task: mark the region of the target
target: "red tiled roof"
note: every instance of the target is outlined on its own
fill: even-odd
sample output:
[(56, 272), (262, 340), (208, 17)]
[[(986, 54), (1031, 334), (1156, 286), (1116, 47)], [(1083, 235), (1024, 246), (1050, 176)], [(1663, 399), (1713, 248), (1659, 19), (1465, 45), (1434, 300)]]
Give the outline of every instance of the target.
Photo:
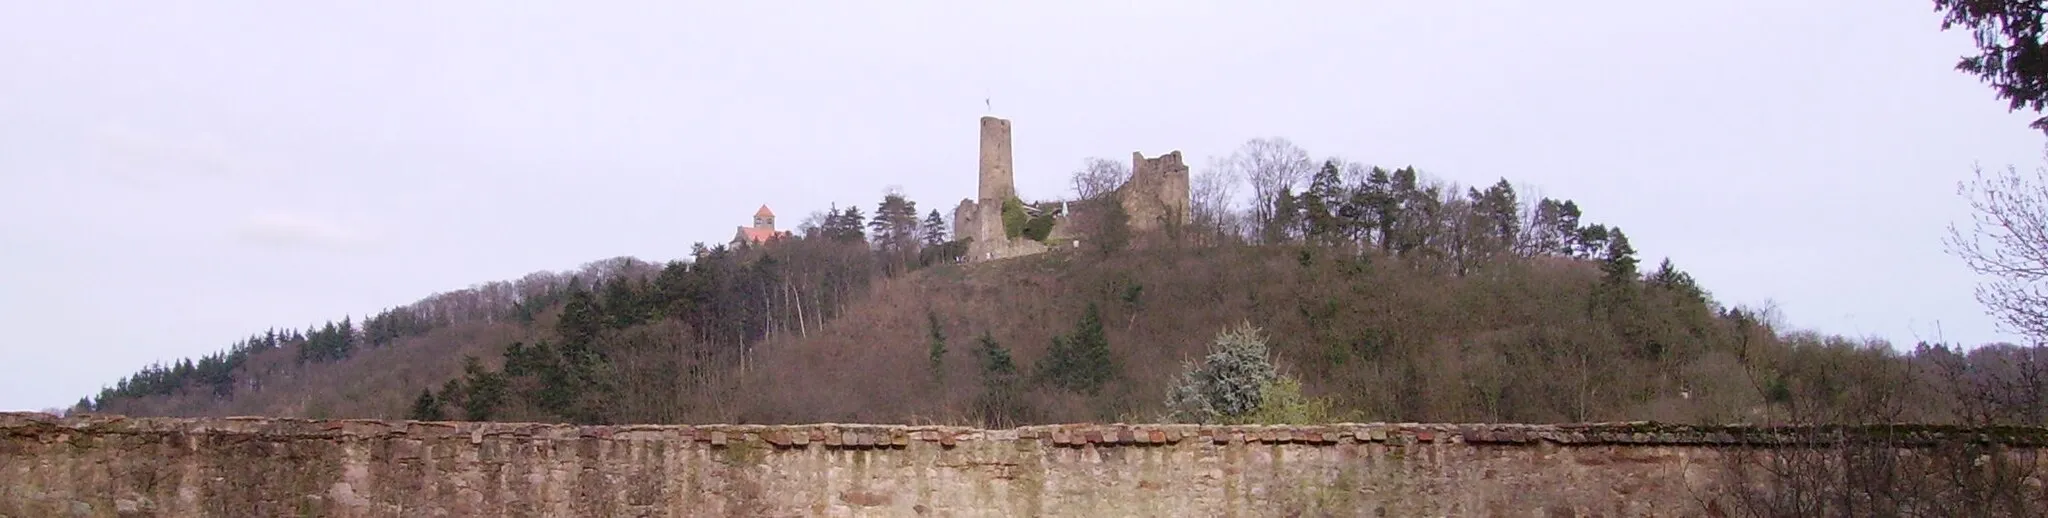
[(773, 212), (764, 203), (755, 214), (755, 216), (774, 216)]
[(743, 237), (748, 240), (755, 243), (761, 243), (778, 236), (787, 236), (792, 235), (787, 231), (779, 231), (745, 226), (739, 228), (738, 237)]

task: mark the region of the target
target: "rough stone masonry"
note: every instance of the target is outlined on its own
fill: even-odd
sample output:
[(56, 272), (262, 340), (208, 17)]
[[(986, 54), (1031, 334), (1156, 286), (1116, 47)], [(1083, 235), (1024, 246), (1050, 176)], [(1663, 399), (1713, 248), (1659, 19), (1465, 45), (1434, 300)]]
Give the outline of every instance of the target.
[[(813, 425), (611, 426), (257, 418), (188, 419), (0, 413), (0, 516), (267, 516), (411, 517), (448, 516), (666, 517), (681, 516), (1703, 516), (1701, 496), (1717, 493), (1715, 458), (1762, 432), (1635, 423), (1544, 426), (1522, 425), (1348, 424), (1317, 426), (1054, 425), (997, 430), (934, 426)], [(2044, 441), (2029, 440), (2020, 447), (2040, 449)]]
[(1012, 239), (1005, 234), (1002, 218), (1002, 208), (1005, 201), (1017, 196), (1015, 188), (1011, 121), (990, 116), (980, 118), (979, 153), (977, 199), (964, 201), (955, 209), (954, 228), (959, 237), (971, 238), (968, 251), (969, 259), (1000, 258), (1041, 253), (1048, 249), (1043, 244), (1024, 239)]
[[(1046, 244), (1028, 239), (1007, 237), (1002, 220), (1002, 209), (1004, 201), (1017, 197), (1012, 146), (1012, 121), (985, 115), (980, 120), (977, 198), (962, 200), (953, 210), (953, 227), (956, 237), (970, 241), (965, 259), (972, 261), (1007, 258), (1043, 253), (1052, 249)], [(1115, 201), (1128, 213), (1130, 230), (1140, 233), (1168, 230), (1187, 223), (1191, 214), (1190, 172), (1178, 150), (1153, 158), (1145, 158), (1142, 152), (1134, 152), (1130, 178), (1115, 189)], [(1076, 233), (1069, 225), (1055, 226), (1053, 235), (1063, 238), (1054, 242), (1088, 237)]]
[(1131, 179), (1117, 189), (1118, 199), (1130, 217), (1129, 223), (1133, 231), (1146, 232), (1165, 229), (1175, 225), (1185, 225), (1189, 219), (1191, 196), (1189, 171), (1180, 152), (1176, 150), (1156, 158), (1145, 158), (1141, 152), (1134, 152)]

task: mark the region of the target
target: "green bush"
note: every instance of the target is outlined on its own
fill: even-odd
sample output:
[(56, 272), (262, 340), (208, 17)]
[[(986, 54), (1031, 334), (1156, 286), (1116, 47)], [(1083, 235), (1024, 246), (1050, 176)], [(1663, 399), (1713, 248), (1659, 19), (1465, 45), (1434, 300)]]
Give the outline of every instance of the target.
[(1316, 424), (1342, 420), (1332, 409), (1332, 403), (1324, 398), (1312, 398), (1303, 394), (1300, 381), (1291, 375), (1281, 375), (1261, 389), (1261, 405), (1245, 420), (1252, 424), (1272, 425), (1277, 424)]
[(1179, 380), (1168, 391), (1167, 404), (1172, 420), (1180, 422), (1237, 424), (1298, 424), (1330, 422), (1343, 417), (1332, 410), (1332, 403), (1324, 398), (1312, 398), (1303, 394), (1300, 381), (1292, 376), (1281, 374), (1271, 359), (1267, 342), (1261, 331), (1247, 324), (1218, 334), (1206, 357), (1200, 362), (1187, 362)]
[(1014, 239), (1021, 235), (1027, 222), (1027, 215), (1020, 199), (1013, 197), (1004, 201), (1001, 214), (1005, 233), (1008, 238)]
[(952, 263), (954, 259), (965, 256), (972, 238), (967, 237), (946, 242), (940, 245), (923, 247), (919, 252), (919, 266), (932, 266)]
[(1055, 217), (1050, 214), (1045, 214), (1032, 218), (1024, 225), (1021, 233), (1023, 237), (1043, 243), (1049, 236), (1055, 222)]
[(1175, 421), (1201, 423), (1237, 421), (1259, 410), (1263, 399), (1262, 394), (1278, 375), (1271, 361), (1266, 341), (1260, 330), (1247, 324), (1225, 331), (1216, 336), (1207, 356), (1199, 363), (1187, 362), (1177, 383), (1169, 389), (1166, 403)]

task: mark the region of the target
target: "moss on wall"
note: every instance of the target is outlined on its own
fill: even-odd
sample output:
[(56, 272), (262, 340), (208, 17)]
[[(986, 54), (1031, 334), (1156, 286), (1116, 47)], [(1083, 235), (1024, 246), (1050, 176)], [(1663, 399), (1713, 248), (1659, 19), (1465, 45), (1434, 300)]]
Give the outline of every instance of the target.
[(1006, 238), (1015, 239), (1021, 235), (1027, 222), (1027, 217), (1022, 201), (1014, 197), (1004, 200), (1001, 213)]

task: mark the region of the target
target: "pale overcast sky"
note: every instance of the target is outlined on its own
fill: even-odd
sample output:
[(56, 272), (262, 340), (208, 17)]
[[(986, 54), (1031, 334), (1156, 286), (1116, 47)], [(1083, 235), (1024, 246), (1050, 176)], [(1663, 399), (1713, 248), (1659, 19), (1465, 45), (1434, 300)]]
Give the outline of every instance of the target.
[(1972, 343), (2003, 339), (1971, 297), (1972, 275), (1940, 249), (1943, 226), (1968, 216), (1953, 188), (1976, 164), (2038, 166), (2044, 140), (1979, 82), (1951, 68), (1970, 49), (1967, 34), (1941, 31), (1930, 0), (1462, 2), (596, 2), (350, 2), (324, 9), (297, 2), (10, 2), (0, 7), (0, 330), (0, 410), (67, 405), (149, 362), (210, 353), (253, 331), (362, 315), (447, 290), (626, 254), (657, 261), (684, 256), (695, 241), (723, 241), (764, 202), (779, 210), (786, 227), (830, 203), (871, 205), (892, 184), (926, 208), (948, 208), (974, 192), (977, 124), (985, 98), (1014, 125), (1018, 187), (1027, 198), (1057, 196), (1082, 158), (1183, 150), (1195, 167), (1255, 136), (1286, 136), (1316, 155), (1419, 168), (1445, 180), (1482, 185), (1500, 177), (1582, 205), (1589, 220), (1624, 227), (1648, 264), (1668, 255), (1727, 303), (1776, 302), (1793, 326), (1910, 343), (1923, 336)]

